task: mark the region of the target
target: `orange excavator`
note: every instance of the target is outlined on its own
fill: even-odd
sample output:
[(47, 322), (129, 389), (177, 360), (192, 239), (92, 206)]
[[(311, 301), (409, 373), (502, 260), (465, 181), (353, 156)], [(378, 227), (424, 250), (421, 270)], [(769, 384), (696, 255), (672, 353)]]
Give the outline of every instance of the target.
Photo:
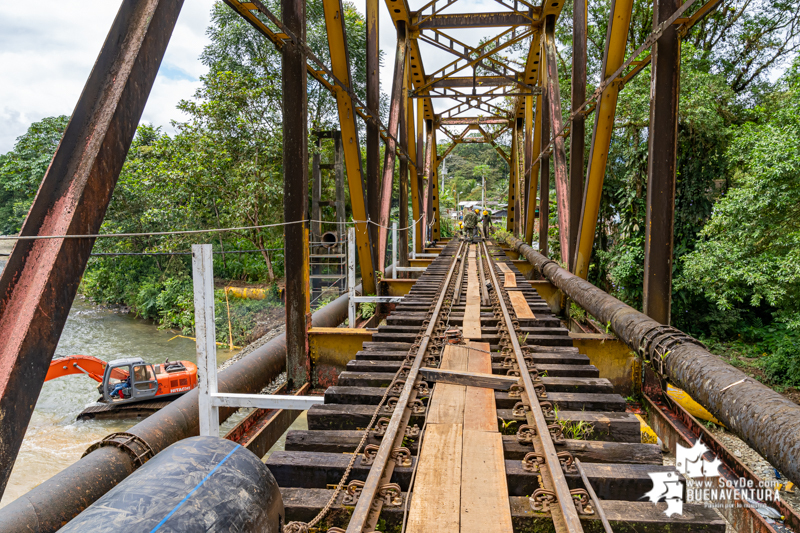
[(197, 366), (189, 361), (177, 361), (171, 362), (167, 359), (163, 364), (151, 364), (138, 357), (119, 359), (107, 362), (92, 356), (80, 355), (73, 355), (52, 360), (45, 381), (72, 374), (85, 374), (99, 383), (98, 390), (103, 396), (99, 401), (111, 405), (132, 403), (177, 396), (189, 391), (197, 386)]

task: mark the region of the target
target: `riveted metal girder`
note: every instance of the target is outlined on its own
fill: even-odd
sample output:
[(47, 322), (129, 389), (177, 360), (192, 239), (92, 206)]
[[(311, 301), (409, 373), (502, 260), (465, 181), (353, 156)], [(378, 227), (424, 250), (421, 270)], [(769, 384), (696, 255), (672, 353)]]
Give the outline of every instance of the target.
[[(418, 88), (424, 83), (427, 78), (422, 61), (422, 55), (417, 40), (418, 32), (411, 32), (410, 35), (408, 55), (409, 61), (411, 79), (414, 87)], [(403, 21), (409, 28), (413, 26), (412, 21), (412, 13), (408, 5), (407, 0), (386, 0), (386, 6), (396, 28), (399, 22)], [(435, 115), (434, 109), (430, 99), (423, 99), (423, 118), (429, 120), (433, 120)]]
[(525, 111), (526, 137), (526, 156), (525, 161), (527, 189), (527, 202), (525, 232), (525, 243), (532, 244), (535, 221), (536, 203), (540, 163), (532, 164), (533, 156), (541, 151), (542, 143), (542, 95), (537, 95), (535, 99), (536, 113), (531, 130), (528, 125), (533, 115), (533, 106), (530, 102), (526, 102)]
[[(587, 174), (575, 262), (574, 273), (583, 279), (587, 277), (595, 233), (606, 166), (613, 128), (619, 90), (619, 85), (612, 83), (602, 92), (596, 113), (595, 122)], [(613, 0), (605, 54), (603, 65), (603, 79), (607, 78), (623, 65), (633, 4), (633, 0)]]
[[(415, 165), (410, 168), (409, 185), (411, 198), (413, 222), (414, 226), (413, 230), (416, 236), (414, 240), (415, 247), (414, 253), (422, 253), (424, 245), (423, 236), (423, 227), (420, 220), (421, 212), (421, 202), (420, 187), (421, 177), (417, 169), (422, 167)], [(417, 162), (417, 141), (415, 123), (416, 125), (416, 115), (414, 99), (408, 98), (406, 111), (408, 116), (406, 122), (408, 129), (408, 152), (410, 160), (415, 163)]]
[(478, 28), (523, 26), (532, 24), (538, 20), (538, 15), (530, 16), (523, 12), (498, 12), (494, 13), (474, 13), (446, 14), (436, 15), (426, 18), (417, 24), (416, 28), (422, 29), (433, 28), (443, 29), (450, 28)]
[[(119, 10), (21, 230), (21, 236), (97, 234), (183, 3), (179, 0), (124, 0)], [(0, 356), (0, 493), (4, 491), (37, 399), (94, 243), (94, 239), (45, 239), (18, 241), (0, 278), (0, 330), (3, 334)]]
[[(566, 264), (573, 270), (578, 229), (580, 222), (580, 211), (579, 207), (582, 203), (584, 183), (585, 116), (581, 113), (573, 115), (570, 127), (569, 203), (571, 207), (569, 215), (569, 243), (566, 256)], [(573, 50), (572, 71), (571, 110), (579, 109), (584, 103), (586, 94), (587, 44), (587, 21), (588, 17), (586, 0), (573, 0)]]
[[(289, 389), (298, 388), (311, 381), (311, 362), (309, 357), (308, 336), (307, 330), (310, 326), (309, 245), (309, 229), (308, 142), (307, 119), (308, 115), (307, 96), (306, 55), (303, 47), (290, 41), (283, 48), (281, 79), (284, 117), (283, 126), (283, 168), (284, 172), (283, 189), (284, 220), (289, 224), (284, 229), (284, 254), (285, 258), (286, 298), (287, 380)], [(305, 0), (281, 0), (283, 21), (287, 28), (304, 43), (306, 34)]]
[(560, 135), (563, 124), (555, 44), (555, 15), (550, 15), (545, 22), (545, 31), (543, 39), (546, 56), (546, 78), (552, 128), (555, 135), (553, 142), (553, 157), (555, 174), (556, 198), (558, 209), (559, 238), (563, 258), (568, 257), (570, 212), (569, 193), (568, 189), (569, 181), (569, 173), (567, 168), (564, 136)]
[[(384, 272), (388, 230), (390, 223), (390, 216), (395, 165), (395, 153), (396, 143), (390, 138), (385, 147), (383, 175), (381, 182), (380, 210), (379, 214), (378, 267), (380, 271)], [(389, 133), (396, 134), (400, 119), (401, 101), (403, 97), (403, 83), (406, 61), (407, 41), (405, 23), (399, 21), (397, 46), (389, 112)]]
[[(653, 63), (651, 88), (650, 131), (659, 133), (649, 136), (648, 176), (643, 295), (643, 312), (660, 323), (669, 324), (671, 320), (672, 274), (673, 258), (673, 235), (677, 158), (678, 110), (680, 72), (680, 39), (676, 26), (671, 26), (665, 30), (653, 47), (652, 53)], [(656, 0), (654, 7), (654, 27), (671, 16), (681, 5), (677, 0)]]
[(452, 77), (433, 79), (432, 88), (442, 88), (465, 87), (469, 88), (476, 87), (491, 87), (515, 85), (516, 83), (503, 76), (479, 76), (471, 77)]
[[(337, 90), (336, 97), (343, 143), (345, 164), (356, 232), (356, 242), (361, 270), (364, 294), (375, 294), (376, 289), (374, 274), (375, 269), (372, 258), (367, 222), (366, 200), (362, 177), (361, 157), (353, 103), (347, 91)], [(323, 0), (327, 32), (331, 53), (331, 67), (334, 75), (345, 83), (350, 84), (350, 75), (348, 51), (344, 31), (344, 21), (341, 15), (342, 9), (341, 0)]]
[(506, 230), (510, 232), (514, 232), (518, 214), (515, 209), (517, 201), (517, 194), (518, 172), (519, 166), (517, 163), (517, 143), (518, 121), (515, 120), (513, 127), (510, 160), (509, 186), (508, 193)]

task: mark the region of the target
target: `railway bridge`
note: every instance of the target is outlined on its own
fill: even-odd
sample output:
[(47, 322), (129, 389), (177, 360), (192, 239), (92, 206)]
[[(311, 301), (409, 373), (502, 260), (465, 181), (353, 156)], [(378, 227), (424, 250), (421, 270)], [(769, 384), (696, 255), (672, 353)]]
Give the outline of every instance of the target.
[[(385, 0), (398, 36), (387, 117), (379, 113), (378, 0), (366, 0), (367, 96), (363, 103), (354, 91), (341, 0), (322, 0), (330, 52), (328, 65), (305, 44), (305, 1), (280, 0), (280, 15), (258, 0), (224, 2), (282, 51), (285, 258), (286, 262), (286, 332), (219, 374), (220, 391), (258, 393), (285, 369), (289, 379), (284, 394), (324, 393), (325, 403), (308, 410), (308, 430), (288, 432), (284, 451), (273, 452), (266, 461), (283, 501), (282, 523), (262, 524), (260, 531), (330, 531), (550, 531), (617, 530), (724, 531), (721, 515), (697, 502), (684, 503), (682, 514), (665, 514), (667, 504), (643, 500), (658, 474), (678, 473), (664, 462), (659, 445), (641, 441), (644, 420), (670, 451), (702, 441), (722, 464), (719, 475), (729, 480), (761, 481), (666, 392), (668, 383), (680, 387), (790, 479), (800, 480), (800, 407), (712, 355), (700, 342), (669, 325), (681, 37), (720, 2), (655, 0), (653, 31), (638, 50), (626, 55), (633, 0), (612, 1), (598, 85), (587, 94), (587, 2), (496, 0), (487, 13), (462, 12), (458, 1)], [(179, 0), (124, 0), (0, 279), (0, 492), (5, 487), (49, 365), (183, 2)], [(643, 314), (586, 282), (617, 104), (627, 83), (652, 64), (649, 159)], [(307, 85), (317, 83), (335, 95), (362, 295), (394, 296), (399, 301), (380, 305), (376, 322), (343, 326), (349, 301), (346, 295), (311, 315), (309, 295), (309, 179)], [(0, 511), (0, 531), (57, 531), (172, 444), (198, 434), (198, 392), (193, 390), (123, 434), (112, 435), (91, 448), (81, 460)], [(471, 241), (442, 235), (438, 166), (457, 144), (489, 142), (510, 167), (506, 232)], [(255, 410), (226, 436), (262, 458), (300, 413), (298, 411)], [(781, 526), (740, 501), (731, 501), (721, 512), (736, 531), (800, 530), (800, 517), (781, 501), (767, 503), (783, 517)], [(555, 34), (559, 23), (572, 25), (571, 102), (561, 102)], [(604, 333), (571, 332), (563, 311), (568, 301), (578, 304), (605, 326)], [(386, 264), (392, 203), (399, 203), (400, 247), (396, 264)], [(549, 196), (553, 179), (557, 207), (558, 263), (548, 251)], [(642, 395), (643, 412), (633, 413), (624, 396)], [(518, 64), (505, 57), (510, 48), (526, 50)], [(586, 117), (594, 121), (586, 160)], [(463, 37), (465, 29), (483, 37), (477, 44)]]

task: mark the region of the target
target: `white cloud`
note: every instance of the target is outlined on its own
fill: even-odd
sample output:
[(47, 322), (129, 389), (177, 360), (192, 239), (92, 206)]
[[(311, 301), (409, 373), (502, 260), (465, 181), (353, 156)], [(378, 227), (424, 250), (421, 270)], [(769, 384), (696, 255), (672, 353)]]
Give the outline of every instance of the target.
[[(3, 75), (0, 79), (0, 154), (12, 149), (16, 138), (25, 132), (30, 123), (52, 115), (71, 114), (120, 4), (106, 0), (38, 0), (34, 12), (26, 2), (5, 2), (0, 5), (0, 62), (3, 66)], [(170, 121), (185, 119), (175, 106), (182, 99), (189, 99), (200, 85), (199, 78), (206, 70), (198, 58), (208, 41), (205, 33), (214, 0), (186, 0), (141, 120), (163, 127), (171, 133)], [(391, 86), (396, 44), (396, 32), (385, 2), (379, 0), (380, 12), (379, 37), (385, 60), (381, 73), (382, 90), (389, 91)], [(486, 12), (496, 10), (497, 4), (490, 0), (460, 0), (445, 12)], [(425, 66), (428, 73), (453, 59), (451, 55), (427, 45), (425, 49)], [(472, 46), (491, 30), (452, 32)], [(364, 15), (366, 0), (355, 0), (356, 8)], [(411, 9), (419, 9), (425, 2), (414, 0)], [(448, 101), (438, 100), (436, 108), (447, 107)]]
[[(104, 0), (39, 0), (34, 11), (27, 2), (5, 2), (0, 5), (0, 62), (3, 66), (3, 75), (0, 79), (0, 154), (10, 150), (17, 137), (25, 133), (30, 123), (48, 116), (71, 114), (121, 3)], [(190, 98), (199, 84), (198, 78), (206, 71), (198, 58), (207, 41), (205, 33), (213, 0), (186, 0), (143, 115), (142, 120), (167, 127), (172, 119), (182, 118), (175, 106), (180, 99)]]

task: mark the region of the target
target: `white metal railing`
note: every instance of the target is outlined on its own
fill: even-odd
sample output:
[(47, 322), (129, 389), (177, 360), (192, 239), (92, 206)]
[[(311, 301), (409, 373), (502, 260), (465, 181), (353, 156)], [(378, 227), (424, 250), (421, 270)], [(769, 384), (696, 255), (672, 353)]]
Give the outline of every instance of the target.
[(192, 259), (198, 375), (198, 393), (200, 436), (219, 436), (219, 407), (306, 410), (312, 406), (325, 403), (322, 396), (293, 396), (227, 393), (218, 392), (215, 328), (214, 289), (212, 245), (192, 245)]

